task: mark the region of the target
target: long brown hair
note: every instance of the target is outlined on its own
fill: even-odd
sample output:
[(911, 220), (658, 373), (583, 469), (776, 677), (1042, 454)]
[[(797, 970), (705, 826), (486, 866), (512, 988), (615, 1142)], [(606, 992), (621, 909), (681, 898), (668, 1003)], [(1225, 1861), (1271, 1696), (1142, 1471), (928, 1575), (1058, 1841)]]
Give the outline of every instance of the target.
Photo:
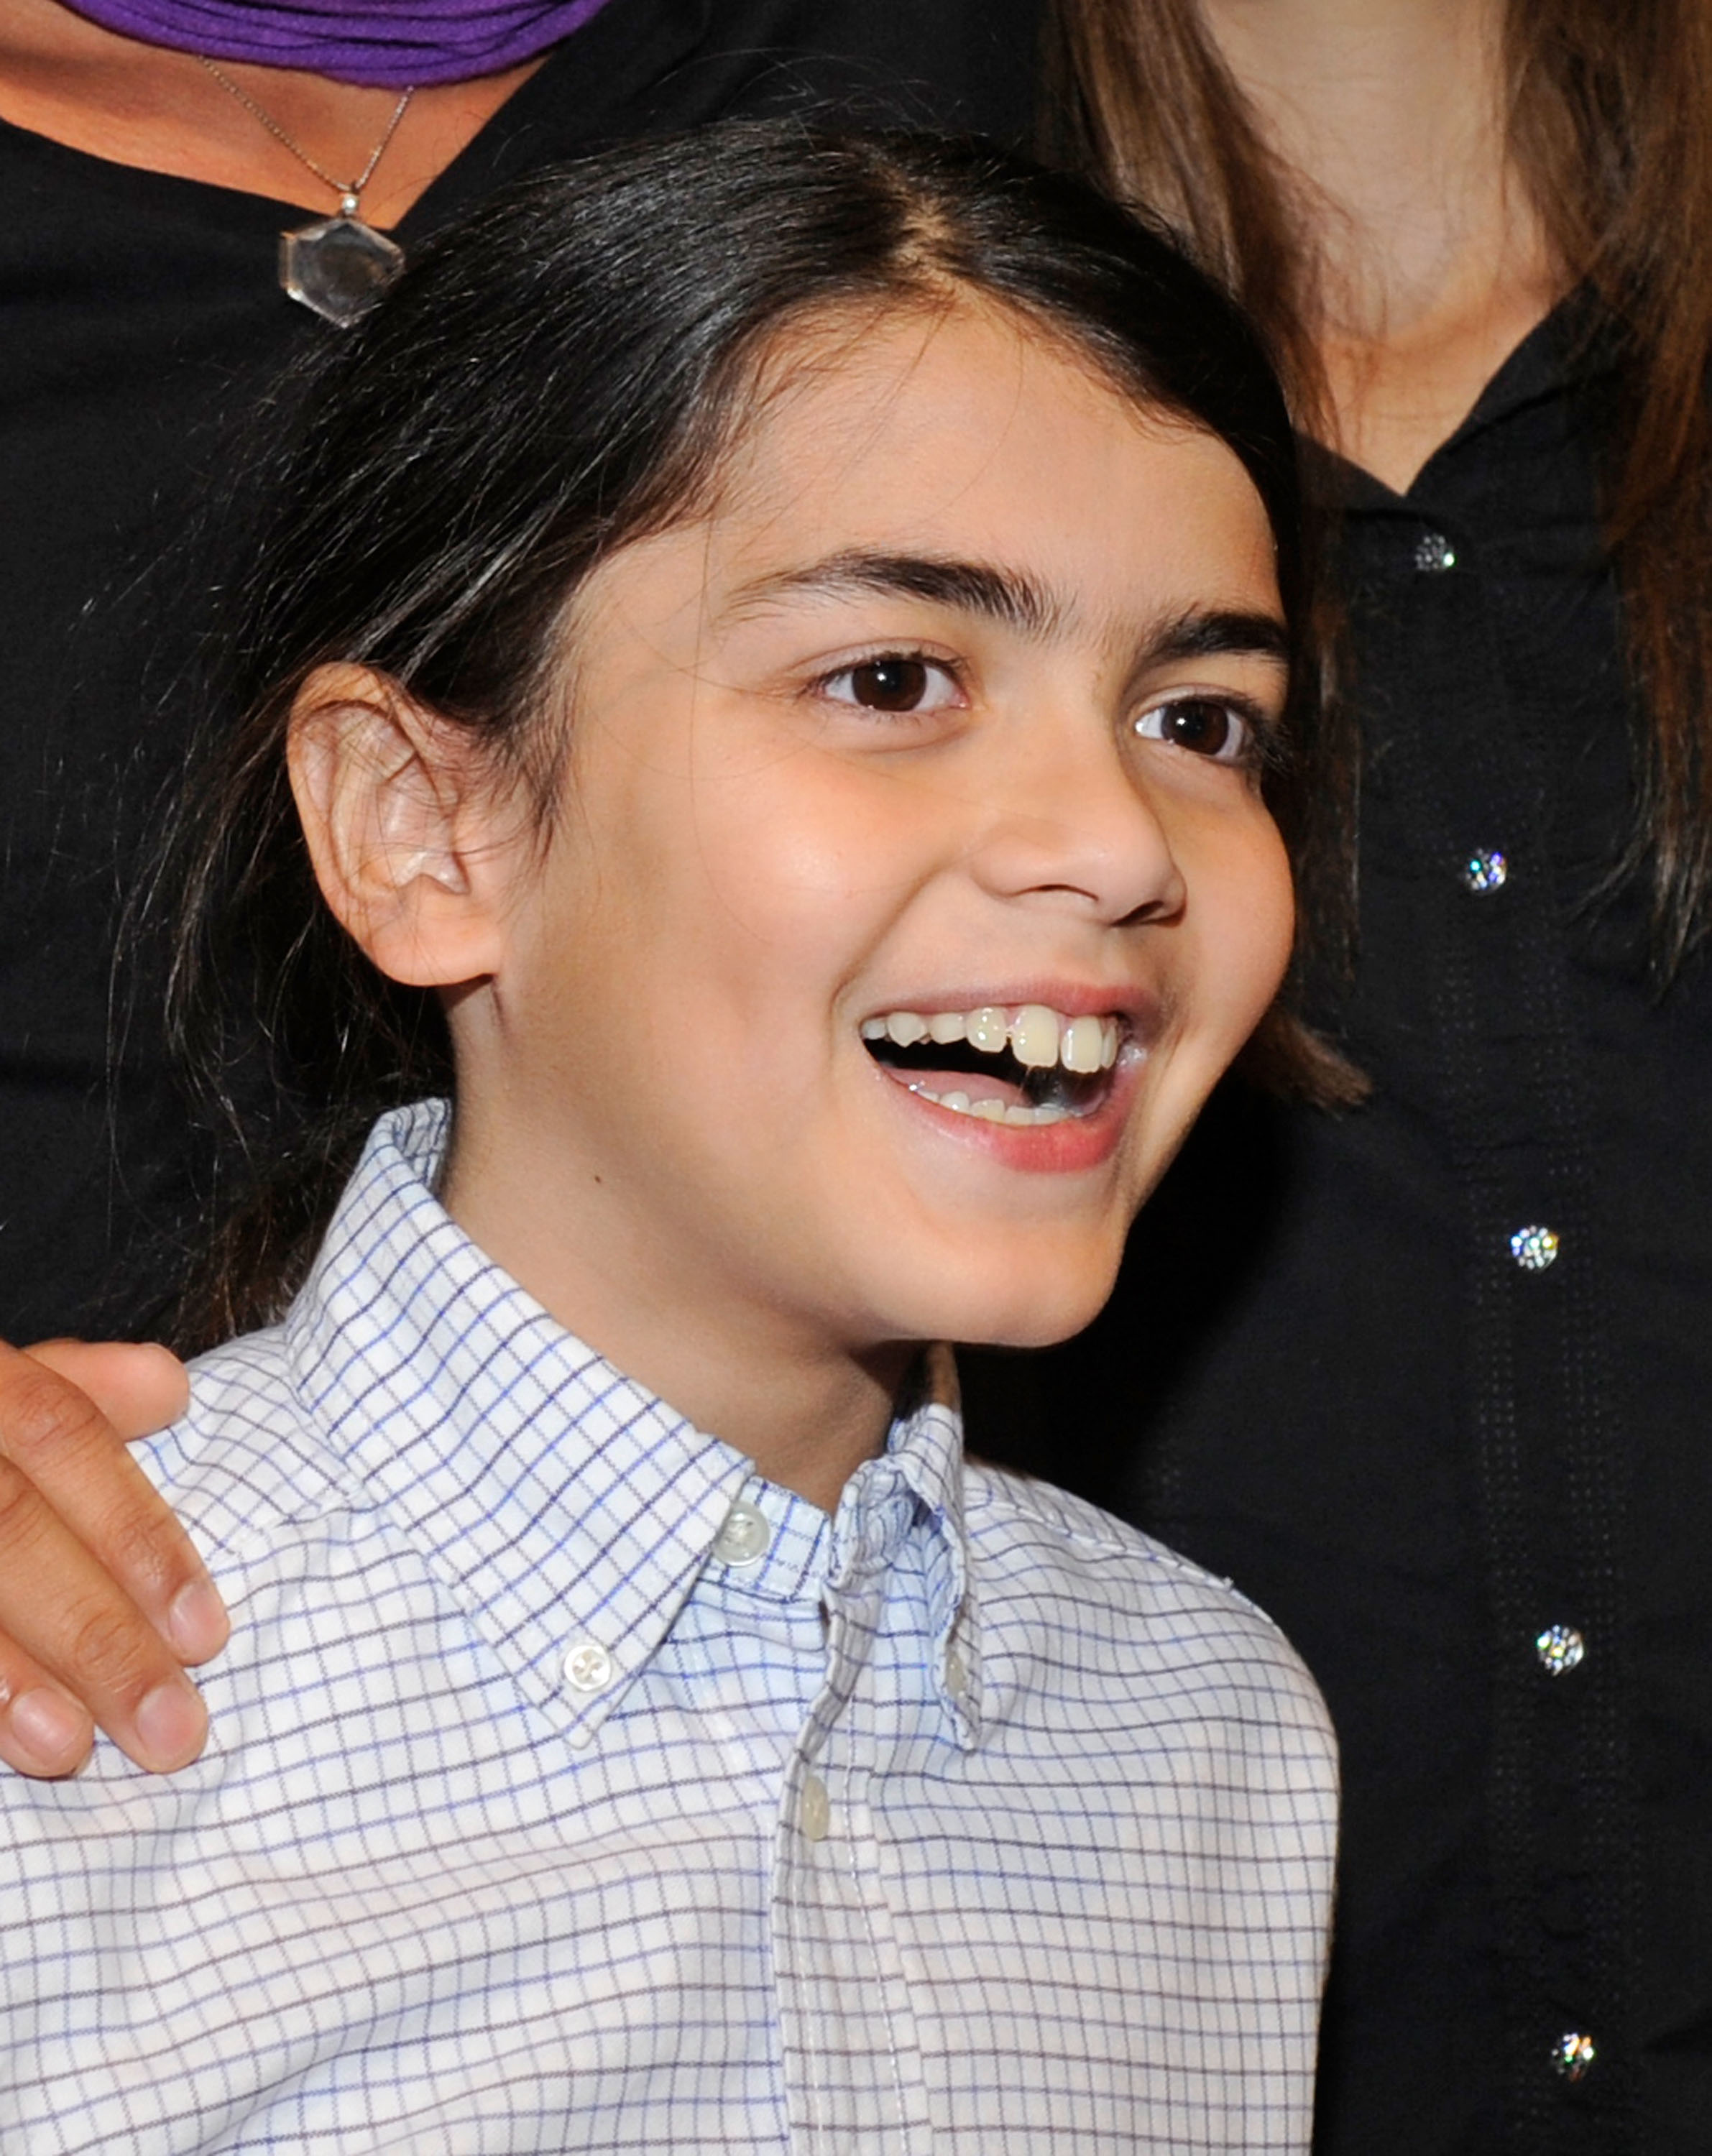
[[(1616, 424), (1602, 452), (1602, 514), (1624, 609), (1630, 673), (1637, 693), (1637, 803), (1631, 840), (1612, 881), (1645, 874), (1652, 886), (1655, 965), (1666, 978), (1712, 924), (1712, 434), (1707, 375), (1712, 356), (1712, 5), (1700, 0), (1508, 0), (1503, 31), (1509, 151), (1569, 287), (1586, 285), (1594, 300), (1589, 332), (1616, 357), (1619, 387)], [(1199, 0), (1049, 0), (1049, 151), (1163, 218), (1243, 301), (1272, 342), (1303, 430), (1324, 437), (1329, 407), (1314, 348), (1316, 262), (1298, 178), (1264, 142), (1255, 114), (1204, 27)]]

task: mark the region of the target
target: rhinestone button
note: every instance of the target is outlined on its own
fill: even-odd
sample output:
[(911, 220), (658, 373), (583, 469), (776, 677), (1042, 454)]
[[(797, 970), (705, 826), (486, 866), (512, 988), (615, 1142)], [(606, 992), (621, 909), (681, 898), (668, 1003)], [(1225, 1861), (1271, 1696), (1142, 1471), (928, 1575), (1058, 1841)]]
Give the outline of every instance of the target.
[(734, 1503), (722, 1524), (713, 1545), (713, 1554), (727, 1566), (740, 1567), (753, 1565), (764, 1556), (770, 1543), (771, 1528), (765, 1517), (755, 1507), (741, 1500)]
[(1586, 2033), (1567, 2032), (1559, 2038), (1552, 2048), (1553, 2062), (1559, 2074), (1571, 2083), (1582, 2080), (1596, 2057), (1596, 2047), (1593, 2038)]
[(802, 1784), (799, 1810), (799, 1823), (802, 1833), (810, 1841), (818, 1843), (825, 1839), (830, 1829), (830, 1799), (825, 1785), (816, 1775), (806, 1774)]
[(1553, 1625), (1538, 1634), (1535, 1644), (1539, 1660), (1547, 1674), (1555, 1676), (1572, 1671), (1582, 1662), (1586, 1650), (1584, 1635), (1573, 1626)]
[(1486, 895), (1501, 889), (1508, 880), (1509, 868), (1507, 858), (1503, 850), (1483, 848), (1473, 850), (1463, 863), (1461, 873), (1467, 889), (1474, 895)]
[(1553, 1264), (1559, 1252), (1560, 1239), (1556, 1232), (1548, 1227), (1535, 1224), (1518, 1229), (1509, 1238), (1509, 1249), (1515, 1263), (1524, 1270), (1533, 1272), (1543, 1271)]
[(1423, 573), (1434, 573), (1449, 570), (1455, 566), (1457, 559), (1455, 549), (1444, 533), (1428, 531), (1422, 535), (1416, 542), (1413, 558), (1416, 569)]
[(609, 1655), (597, 1642), (585, 1639), (574, 1643), (566, 1652), (562, 1667), (565, 1681), (577, 1692), (595, 1694), (607, 1688), (613, 1681), (614, 1671)]
[(968, 1672), (965, 1662), (954, 1645), (948, 1650), (945, 1661), (944, 1679), (946, 1691), (954, 1698), (961, 1698), (966, 1691), (968, 1681)]

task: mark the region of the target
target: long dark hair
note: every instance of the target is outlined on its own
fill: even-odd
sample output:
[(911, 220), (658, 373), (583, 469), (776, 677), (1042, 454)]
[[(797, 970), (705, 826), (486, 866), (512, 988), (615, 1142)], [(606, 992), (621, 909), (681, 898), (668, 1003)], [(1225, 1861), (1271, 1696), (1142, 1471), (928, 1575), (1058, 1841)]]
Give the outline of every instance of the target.
[[(1666, 978), (1712, 927), (1712, 417), (1707, 398), (1712, 336), (1712, 11), (1703, 0), (1507, 0), (1504, 34), (1509, 157), (1540, 216), (1566, 287), (1586, 284), (1595, 303), (1583, 331), (1617, 357), (1620, 401), (1602, 470), (1605, 527), (1624, 605), (1629, 667), (1637, 688), (1637, 808), (1630, 841), (1612, 880), (1646, 876), (1653, 896), (1655, 966)], [(1270, 340), (1304, 430), (1329, 439), (1328, 398), (1316, 355), (1318, 264), (1297, 175), (1268, 147), (1249, 103), (1218, 53), (1195, 0), (1049, 0), (1049, 151), (1165, 219), (1192, 253), (1236, 295)]]
[[(185, 902), (167, 1013), (172, 1038), (252, 1166), (274, 1164), (201, 1264), (177, 1334), (191, 1348), (271, 1318), (299, 1283), (368, 1122), (387, 1106), (452, 1087), (448, 1033), (434, 996), (382, 978), (321, 903), (289, 793), (283, 745), (293, 698), (314, 667), (339, 660), (372, 666), (470, 731), (550, 808), (563, 762), (548, 690), (568, 597), (614, 548), (695, 513), (745, 412), (744, 390), (779, 334), (807, 316), (854, 303), (942, 306), (960, 289), (997, 300), (1098, 369), (1123, 394), (1215, 433), (1242, 459), (1272, 520), (1283, 604), (1296, 635), (1293, 760), (1266, 775), (1269, 801), (1299, 860), (1314, 853), (1316, 681), (1295, 455), (1285, 403), (1256, 338), (1228, 299), (1170, 247), (1081, 183), (979, 146), (902, 136), (815, 134), (794, 124), (745, 123), (608, 152), (509, 191), (423, 253), (366, 322), (315, 362), (260, 484), (269, 506), (228, 628), (217, 715), (172, 851)], [(1305, 1090), (1336, 1088), (1339, 1066), (1282, 1012), (1269, 1020), (1262, 1054)]]

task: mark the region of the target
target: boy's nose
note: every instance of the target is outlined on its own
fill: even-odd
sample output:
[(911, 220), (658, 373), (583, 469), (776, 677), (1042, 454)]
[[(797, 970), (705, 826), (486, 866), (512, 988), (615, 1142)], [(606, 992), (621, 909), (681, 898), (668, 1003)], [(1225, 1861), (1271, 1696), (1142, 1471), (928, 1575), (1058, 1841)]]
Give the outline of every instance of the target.
[(1173, 917), (1183, 906), (1185, 884), (1172, 848), (1168, 824), (1114, 740), (1069, 743), (1060, 735), (1053, 752), (1018, 759), (1002, 788), (988, 799), (989, 821), (972, 851), (971, 869), (986, 889), (1006, 899), (1040, 899), (1106, 922)]

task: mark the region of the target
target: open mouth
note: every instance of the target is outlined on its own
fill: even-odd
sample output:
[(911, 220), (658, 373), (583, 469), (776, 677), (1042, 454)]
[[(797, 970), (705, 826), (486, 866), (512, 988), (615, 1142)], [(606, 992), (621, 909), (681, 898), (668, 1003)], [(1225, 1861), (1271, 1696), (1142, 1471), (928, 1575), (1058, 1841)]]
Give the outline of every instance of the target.
[(912, 1091), (947, 1111), (1015, 1125), (1043, 1125), (1090, 1116), (1103, 1104), (1112, 1091), (1113, 1074), (1128, 1034), (1124, 1020), (1113, 1014), (1067, 1016), (1042, 1004), (1010, 1008), (987, 1006), (964, 1012), (893, 1011), (864, 1019), (860, 1032), (870, 1055)]

